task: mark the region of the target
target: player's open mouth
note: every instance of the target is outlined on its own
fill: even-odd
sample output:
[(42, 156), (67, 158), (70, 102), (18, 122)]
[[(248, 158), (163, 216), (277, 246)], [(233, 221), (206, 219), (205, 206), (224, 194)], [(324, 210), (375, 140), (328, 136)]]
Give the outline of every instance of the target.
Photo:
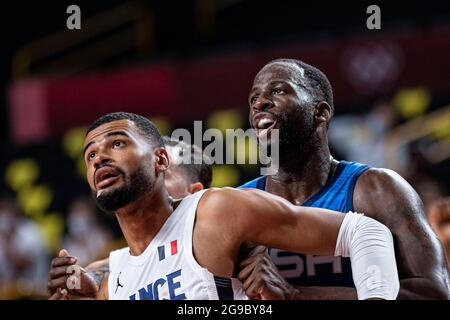
[(258, 138), (269, 134), (271, 130), (275, 127), (277, 123), (277, 119), (272, 114), (266, 113), (261, 113), (256, 115), (253, 119), (253, 126), (256, 132), (256, 134)]
[(95, 176), (95, 183), (97, 190), (104, 189), (112, 185), (118, 180), (120, 176), (120, 172), (119, 172), (115, 169), (112, 167), (108, 166), (104, 166), (96, 171)]

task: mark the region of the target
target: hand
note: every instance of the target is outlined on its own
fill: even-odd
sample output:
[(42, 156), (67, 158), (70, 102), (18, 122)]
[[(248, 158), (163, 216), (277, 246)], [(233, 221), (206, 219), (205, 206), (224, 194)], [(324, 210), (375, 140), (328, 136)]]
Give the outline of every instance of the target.
[(68, 300), (68, 293), (66, 289), (62, 289), (58, 288), (55, 292), (49, 299), (50, 300)]
[(62, 249), (59, 253), (57, 257), (52, 260), (48, 278), (47, 288), (51, 296), (50, 300), (60, 300), (86, 298), (91, 298), (95, 297), (98, 290), (98, 286), (93, 277), (88, 274), (85, 269), (78, 265), (76, 265), (77, 260), (76, 257), (70, 256), (66, 249)]
[(280, 275), (278, 270), (269, 256), (267, 248), (262, 246), (256, 246), (240, 264), (240, 270), (238, 277), (241, 281), (246, 294), (250, 299), (267, 300), (283, 300), (290, 299), (298, 293), (298, 290), (286, 282), (286, 280)]

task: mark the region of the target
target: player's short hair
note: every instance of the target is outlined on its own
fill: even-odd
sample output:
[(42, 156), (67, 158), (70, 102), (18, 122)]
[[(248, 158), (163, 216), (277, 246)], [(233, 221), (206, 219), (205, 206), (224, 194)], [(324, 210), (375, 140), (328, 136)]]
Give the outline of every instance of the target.
[(163, 147), (164, 143), (161, 135), (157, 127), (147, 118), (143, 116), (132, 113), (124, 112), (113, 112), (102, 116), (94, 121), (88, 129), (86, 135), (93, 130), (102, 125), (113, 121), (124, 120), (129, 120), (133, 122), (138, 130), (140, 131), (141, 135), (148, 140), (152, 146), (159, 147)]
[(266, 64), (281, 63), (293, 64), (303, 69), (305, 77), (307, 78), (310, 83), (310, 86), (316, 99), (321, 99), (327, 102), (331, 107), (334, 111), (333, 93), (331, 84), (326, 75), (319, 69), (300, 60), (284, 58), (280, 58), (271, 61)]
[(182, 158), (184, 154), (191, 154), (190, 163), (182, 163), (178, 165), (189, 178), (192, 183), (201, 182), (205, 188), (209, 188), (211, 184), (212, 180), (212, 165), (208, 163), (212, 163), (207, 155), (203, 154), (202, 150), (194, 144), (190, 145), (182, 141), (177, 140), (167, 136), (163, 136), (163, 139), (165, 146), (174, 147), (178, 148), (178, 156)]

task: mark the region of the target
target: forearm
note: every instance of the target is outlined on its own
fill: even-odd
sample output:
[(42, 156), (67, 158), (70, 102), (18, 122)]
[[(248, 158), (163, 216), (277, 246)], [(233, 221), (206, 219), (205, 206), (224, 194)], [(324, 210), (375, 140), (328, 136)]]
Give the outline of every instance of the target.
[(296, 288), (294, 294), (290, 298), (293, 300), (357, 300), (357, 294), (355, 288), (345, 287), (304, 287), (300, 286)]
[(90, 276), (94, 279), (98, 287), (100, 287), (100, 285), (106, 273), (109, 273), (109, 259), (107, 258), (102, 260), (96, 261), (88, 265), (85, 269)]
[[(412, 278), (410, 279), (406, 279), (400, 280), (400, 290), (397, 298), (398, 300), (429, 299), (441, 299), (446, 300), (450, 299), (448, 290), (444, 288), (437, 288), (430, 280), (422, 278)], [(297, 286), (290, 298), (293, 300), (357, 300), (357, 294), (355, 288), (343, 287), (307, 287)]]
[[(435, 282), (424, 278), (410, 278), (400, 280), (400, 289), (397, 298), (399, 300), (408, 300), (439, 299), (446, 300), (450, 299), (448, 289), (444, 288), (436, 288)], [(290, 299), (295, 300), (357, 300), (357, 294), (355, 288), (343, 287), (308, 287), (298, 286), (293, 289), (293, 293), (291, 294)]]
[(95, 269), (87, 270), (87, 272), (95, 281), (99, 287), (106, 273), (107, 274), (109, 271), (109, 265), (107, 264), (108, 265), (104, 265)]
[(426, 299), (436, 299), (449, 300), (450, 298), (449, 288), (441, 287), (436, 287), (436, 281), (432, 281), (428, 279), (424, 278), (409, 278), (400, 280), (400, 290), (397, 299), (400, 300), (410, 300), (417, 299), (421, 300)]

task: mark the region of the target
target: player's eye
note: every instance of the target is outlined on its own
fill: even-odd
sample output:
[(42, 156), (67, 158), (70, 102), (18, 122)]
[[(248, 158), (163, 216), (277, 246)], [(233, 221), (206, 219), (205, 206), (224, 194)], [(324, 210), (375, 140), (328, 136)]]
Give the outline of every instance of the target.
[(255, 103), (258, 97), (256, 96), (252, 96), (250, 99), (250, 103), (252, 104)]
[(93, 151), (89, 153), (88, 156), (88, 160), (90, 160), (94, 158), (95, 158), (96, 154), (97, 153)]
[(273, 95), (276, 95), (285, 93), (285, 91), (283, 89), (279, 88), (275, 88), (272, 92)]
[(117, 140), (113, 142), (113, 147), (115, 148), (119, 148), (123, 146), (124, 146), (124, 142), (122, 141)]

